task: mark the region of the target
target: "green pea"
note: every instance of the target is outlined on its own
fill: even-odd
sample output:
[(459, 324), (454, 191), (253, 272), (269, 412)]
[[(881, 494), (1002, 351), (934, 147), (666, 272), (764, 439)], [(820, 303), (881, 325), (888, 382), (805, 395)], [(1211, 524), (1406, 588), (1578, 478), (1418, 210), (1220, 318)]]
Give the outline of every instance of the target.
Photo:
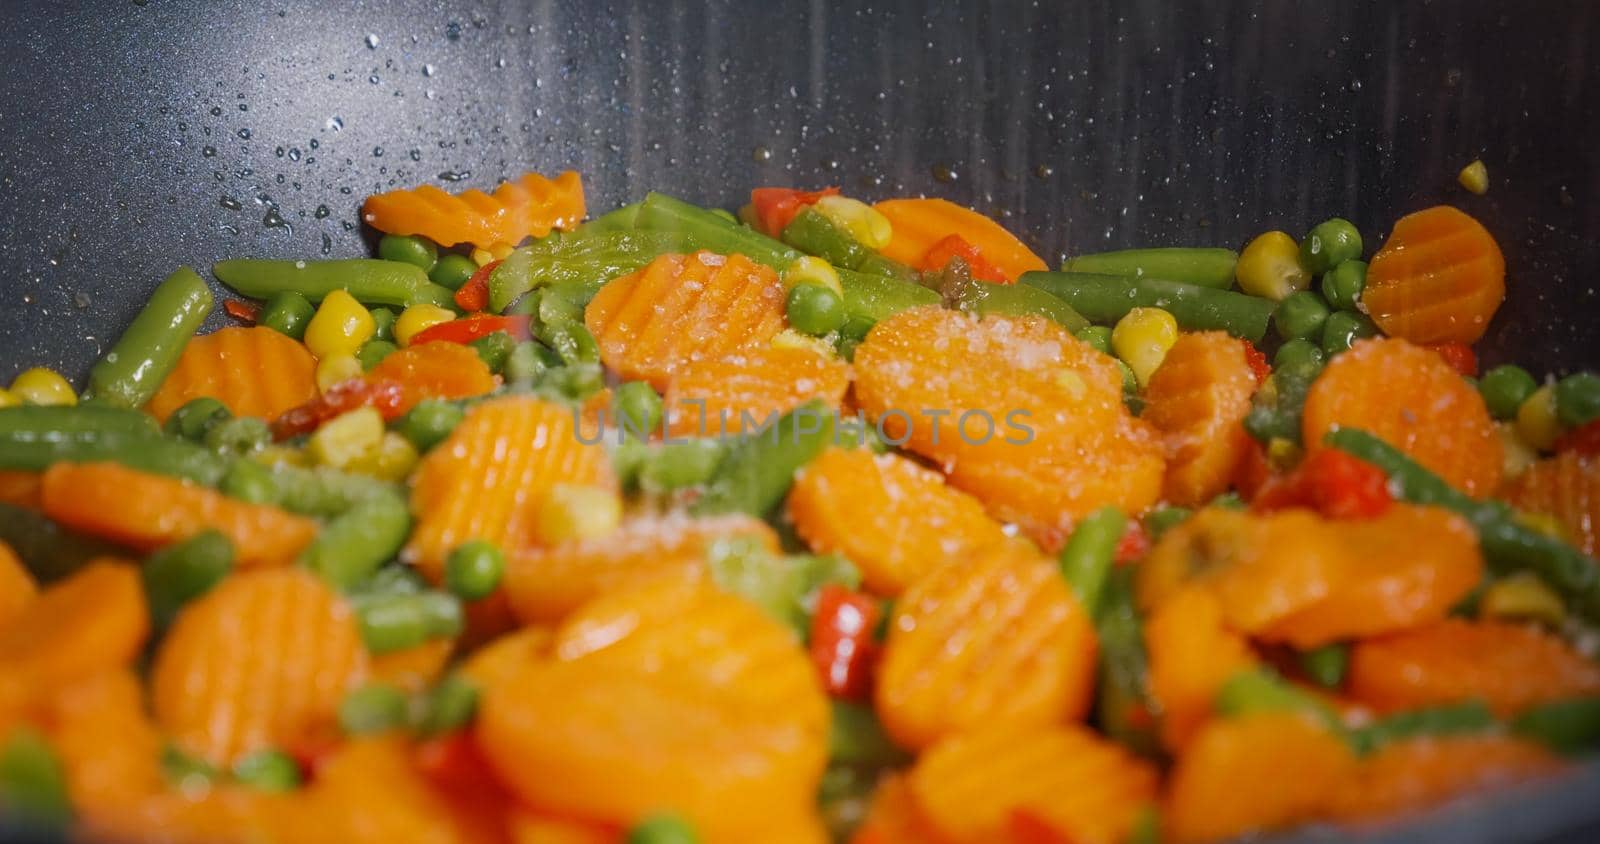
[(277, 504), (280, 499), (280, 492), (270, 470), (253, 460), (247, 459), (237, 459), (230, 464), (219, 485), (219, 489), (225, 495), (254, 504)]
[(186, 792), (200, 791), (209, 788), (219, 775), (215, 767), (205, 760), (186, 754), (173, 745), (169, 744), (163, 747), (160, 762), (164, 777), (179, 791)]
[(1322, 348), (1329, 357), (1346, 350), (1358, 339), (1376, 336), (1377, 328), (1367, 316), (1352, 311), (1338, 311), (1328, 316), (1324, 323), (1322, 335)]
[(469, 344), (477, 353), (492, 373), (500, 374), (517, 343), (506, 331), (495, 331), (471, 341)]
[(604, 377), (600, 366), (595, 363), (579, 363), (550, 370), (541, 381), (541, 386), (549, 388), (568, 399), (579, 400), (586, 398), (604, 387)]
[(429, 275), (431, 281), (452, 290), (457, 290), (467, 282), (479, 269), (476, 263), (466, 256), (455, 253), (449, 253), (439, 257)]
[(379, 240), (378, 253), (380, 258), (414, 265), (428, 272), (435, 266), (437, 259), (437, 246), (432, 242), (419, 236), (401, 235), (386, 235)]
[(1554, 389), (1558, 420), (1566, 427), (1578, 427), (1600, 417), (1600, 376), (1587, 372), (1571, 374), (1557, 382)]
[(246, 755), (234, 763), (233, 775), (236, 780), (258, 790), (270, 792), (287, 792), (295, 790), (301, 783), (301, 774), (299, 766), (294, 759), (284, 752), (273, 749), (264, 749)]
[(271, 296), (266, 302), (257, 320), (257, 324), (266, 326), (296, 340), (302, 340), (307, 326), (315, 312), (315, 308), (306, 296), (292, 291), (282, 291)]
[(1337, 688), (1343, 681), (1349, 663), (1349, 649), (1346, 645), (1334, 643), (1301, 654), (1300, 659), (1301, 668), (1309, 678), (1324, 688)]
[(1285, 340), (1296, 340), (1319, 336), (1324, 323), (1330, 314), (1330, 309), (1319, 294), (1308, 290), (1293, 292), (1281, 301), (1274, 312), (1273, 320), (1278, 334)]
[(429, 450), (447, 437), (465, 416), (464, 411), (454, 403), (429, 398), (418, 403), (397, 423), (396, 428), (420, 453)]
[(1315, 226), (1300, 243), (1300, 260), (1305, 269), (1314, 274), (1325, 273), (1345, 261), (1359, 259), (1362, 253), (1362, 239), (1360, 233), (1352, 223), (1341, 218), (1332, 218)]
[(362, 345), (355, 355), (364, 371), (370, 371), (391, 354), (399, 348), (391, 341), (379, 339), (372, 339)]
[(1112, 355), (1111, 339), (1112, 329), (1108, 327), (1091, 325), (1079, 330), (1075, 335), (1077, 339), (1088, 344), (1103, 354)]
[(390, 653), (419, 645), (431, 638), (426, 607), (419, 594), (394, 593), (363, 596), (355, 602), (362, 639), (367, 650), (373, 654)]
[(166, 433), (196, 442), (203, 442), (207, 433), (214, 425), (231, 418), (231, 411), (217, 399), (207, 396), (202, 396), (185, 403), (172, 413), (165, 422), (164, 429)]
[(509, 383), (528, 383), (537, 379), (549, 369), (560, 366), (561, 362), (558, 356), (551, 350), (539, 343), (531, 341), (526, 341), (516, 344), (506, 359), (502, 374)]
[(658, 814), (645, 819), (630, 829), (625, 840), (625, 844), (698, 844), (700, 839), (692, 827), (675, 815), (665, 814)]
[(7, 815), (21, 818), (33, 823), (54, 826), (64, 824), (70, 819), (71, 807), (66, 785), (65, 771), (55, 751), (44, 737), (28, 726), (19, 726), (12, 731), (0, 753), (0, 809)]
[(1368, 266), (1366, 262), (1358, 260), (1346, 260), (1322, 275), (1321, 292), (1329, 304), (1339, 310), (1356, 311), (1365, 283)]
[(433, 688), (427, 698), (420, 725), (421, 732), (427, 735), (435, 735), (457, 731), (467, 725), (475, 715), (479, 694), (477, 687), (468, 679), (459, 674), (451, 674)]
[(393, 686), (374, 682), (348, 693), (339, 706), (338, 717), (340, 727), (347, 735), (363, 735), (384, 732), (404, 725), (407, 719), (408, 701), (404, 692)]
[(369, 310), (374, 322), (374, 332), (370, 340), (394, 341), (393, 327), (398, 315), (392, 310), (384, 307), (375, 307)]
[(803, 283), (794, 286), (789, 292), (786, 305), (786, 310), (789, 323), (799, 331), (815, 336), (824, 336), (839, 329), (844, 324), (846, 317), (842, 298), (830, 288), (819, 284)]
[(466, 600), (476, 600), (486, 597), (493, 592), (498, 585), (505, 569), (505, 559), (501, 550), (491, 543), (483, 540), (472, 540), (456, 547), (449, 555), (446, 562), (444, 582), (447, 588), (454, 594)]
[(1490, 412), (1496, 419), (1507, 420), (1515, 418), (1520, 407), (1539, 387), (1534, 377), (1522, 367), (1512, 364), (1505, 364), (1494, 368), (1485, 373), (1479, 381), (1478, 388)]
[(147, 557), (141, 569), (141, 576), (152, 619), (161, 627), (169, 624), (185, 604), (209, 591), (229, 573), (234, 563), (235, 549), (228, 537), (216, 530), (205, 530), (184, 541), (164, 547)]
[(1295, 339), (1284, 343), (1277, 352), (1274, 358), (1274, 371), (1291, 372), (1302, 377), (1309, 378), (1319, 372), (1325, 362), (1326, 357), (1321, 347), (1308, 339)]
[(620, 384), (615, 390), (613, 396), (613, 424), (636, 435), (645, 436), (661, 427), (663, 412), (662, 398), (649, 383), (641, 381), (631, 381)]
[(270, 428), (265, 420), (255, 417), (236, 417), (219, 421), (208, 429), (203, 440), (208, 447), (221, 453), (241, 455), (251, 453), (260, 449), (272, 440)]

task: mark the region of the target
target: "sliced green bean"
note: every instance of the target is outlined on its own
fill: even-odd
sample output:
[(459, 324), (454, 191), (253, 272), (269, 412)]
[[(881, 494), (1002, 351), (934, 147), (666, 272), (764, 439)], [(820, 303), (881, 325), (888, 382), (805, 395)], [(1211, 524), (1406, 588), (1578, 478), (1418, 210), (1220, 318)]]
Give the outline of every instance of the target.
[(184, 604), (204, 594), (223, 579), (233, 567), (235, 552), (232, 542), (217, 530), (206, 530), (186, 540), (160, 549), (145, 559), (141, 572), (152, 619), (158, 627), (168, 626)]
[(1364, 754), (1372, 752), (1387, 744), (1411, 738), (1483, 733), (1500, 727), (1492, 712), (1481, 701), (1468, 701), (1463, 703), (1443, 705), (1392, 714), (1365, 726), (1350, 731), (1349, 736), (1357, 751)]
[(707, 210), (653, 191), (644, 199), (634, 223), (640, 229), (681, 233), (689, 237), (695, 248), (708, 250), (721, 254), (742, 254), (754, 261), (781, 271), (800, 256), (800, 252), (752, 229), (730, 222)]
[(64, 825), (70, 821), (72, 808), (67, 788), (66, 773), (57, 754), (45, 737), (26, 725), (13, 728), (0, 751), (0, 809), (4, 814), (31, 824), (55, 827)]
[(537, 288), (552, 285), (582, 285), (594, 291), (609, 280), (639, 269), (661, 254), (685, 251), (694, 247), (686, 236), (672, 232), (619, 230), (554, 235), (514, 251), (490, 272), (488, 281), (490, 310), (501, 313), (520, 297)]
[(888, 736), (871, 706), (834, 698), (831, 702), (832, 712), (828, 758), (834, 762), (864, 766), (883, 767), (902, 764), (909, 758)]
[(1233, 284), (1238, 252), (1223, 248), (1151, 248), (1107, 252), (1083, 255), (1067, 260), (1060, 268), (1064, 272), (1108, 274), (1138, 278), (1147, 277), (1225, 290)]
[(1060, 298), (1091, 322), (1113, 324), (1134, 307), (1159, 307), (1171, 313), (1181, 327), (1190, 330), (1222, 330), (1257, 343), (1264, 337), (1275, 305), (1271, 300), (1230, 291), (1152, 278), (1135, 279), (1122, 276), (1066, 272), (1028, 272), (1019, 277), (1020, 283), (1040, 288)]
[(328, 521), (311, 544), (302, 552), (300, 563), (341, 589), (352, 587), (368, 577), (386, 561), (394, 557), (404, 543), (412, 522), (405, 500), (397, 495), (381, 495), (355, 503), (344, 512)]
[(291, 512), (322, 518), (333, 518), (341, 515), (360, 503), (380, 498), (393, 498), (402, 497), (399, 488), (393, 484), (362, 475), (345, 473), (328, 467), (306, 468), (280, 463), (269, 467), (271, 479), (278, 492), (278, 505)]
[(1114, 561), (1115, 553), (1127, 524), (1127, 518), (1118, 507), (1108, 506), (1097, 510), (1080, 520), (1058, 555), (1058, 561), (1062, 574), (1091, 618), (1097, 616), (1106, 579)]
[(833, 440), (834, 414), (820, 401), (811, 401), (782, 416), (764, 431), (748, 433), (733, 442), (708, 483), (704, 495), (696, 501), (693, 510), (701, 515), (736, 511), (764, 517), (780, 502), (792, 484), (795, 472), (822, 452)]
[(969, 278), (959, 283), (951, 296), (946, 295), (946, 301), (962, 310), (984, 315), (996, 315), (1013, 317), (1042, 316), (1052, 320), (1070, 332), (1077, 332), (1089, 326), (1089, 322), (1062, 299), (1040, 288), (1024, 285), (1003, 285)]
[(43, 471), (56, 462), (116, 462), (133, 469), (189, 479), (206, 486), (214, 486), (221, 480), (232, 458), (224, 457), (200, 445), (161, 436), (107, 432), (100, 433), (81, 433), (70, 436), (52, 436), (29, 440), (0, 437), (0, 469)]
[(346, 259), (315, 261), (248, 259), (232, 259), (213, 264), (212, 273), (227, 286), (247, 296), (264, 299), (285, 291), (297, 293), (316, 303), (335, 290), (345, 290), (362, 304), (398, 306), (426, 303), (453, 306), (453, 292), (430, 281), (426, 272), (413, 264), (377, 259)]
[(1600, 742), (1600, 698), (1593, 697), (1552, 702), (1533, 707), (1523, 712), (1511, 722), (1510, 727), (1515, 734), (1537, 741), (1562, 754), (1578, 754), (1594, 749)]
[(1295, 711), (1314, 715), (1332, 730), (1343, 732), (1343, 725), (1337, 713), (1328, 704), (1284, 681), (1266, 669), (1247, 669), (1234, 674), (1219, 691), (1215, 704), (1218, 713), (1225, 716), (1236, 716), (1260, 712)]
[(91, 368), (85, 397), (99, 398), (121, 407), (136, 408), (146, 403), (176, 365), (184, 347), (212, 310), (213, 296), (203, 279), (188, 267), (180, 267), (156, 287), (145, 306), (109, 351)]
[(863, 339), (868, 329), (880, 321), (910, 308), (940, 304), (940, 294), (921, 286), (886, 276), (839, 269), (846, 319), (844, 332), (858, 333)]
[(48, 583), (70, 574), (93, 560), (107, 556), (126, 557), (134, 553), (128, 548), (67, 529), (32, 509), (0, 503), (0, 540), (11, 547), (31, 573), (41, 582)]
[(1334, 643), (1302, 653), (1299, 660), (1301, 668), (1310, 679), (1322, 687), (1331, 689), (1339, 687), (1343, 682), (1349, 663), (1349, 646), (1342, 643)]
[(613, 210), (582, 224), (574, 232), (581, 236), (586, 236), (634, 229), (636, 216), (642, 203), (636, 202)]
[(1105, 582), (1095, 623), (1099, 644), (1099, 681), (1097, 685), (1096, 719), (1108, 735), (1144, 756), (1156, 756), (1160, 751), (1160, 743), (1151, 726), (1154, 722), (1155, 702), (1149, 686), (1148, 661), (1143, 638), (1143, 628), (1134, 598), (1133, 567), (1117, 567), (1110, 572)]
[(864, 274), (883, 276), (916, 285), (920, 274), (913, 268), (875, 252), (870, 252), (854, 270)]
[(849, 232), (842, 229), (814, 208), (806, 207), (797, 214), (780, 235), (784, 243), (807, 254), (822, 258), (835, 266), (853, 270), (857, 269), (870, 253)]

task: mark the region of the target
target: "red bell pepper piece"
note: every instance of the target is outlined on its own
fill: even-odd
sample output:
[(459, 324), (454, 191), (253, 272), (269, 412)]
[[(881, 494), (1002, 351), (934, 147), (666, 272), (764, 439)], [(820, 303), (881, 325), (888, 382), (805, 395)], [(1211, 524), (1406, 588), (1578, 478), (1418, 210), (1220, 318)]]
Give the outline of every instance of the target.
[(430, 342), (447, 342), (465, 344), (494, 332), (503, 331), (518, 339), (525, 339), (530, 336), (530, 317), (526, 315), (498, 316), (475, 314), (464, 318), (437, 324), (419, 332), (411, 338), (410, 345), (419, 345)]
[(397, 418), (407, 406), (404, 386), (397, 382), (384, 380), (371, 381), (355, 378), (336, 385), (318, 397), (285, 412), (269, 424), (274, 440), (282, 440), (314, 431), (324, 422), (351, 410), (368, 406), (376, 408), (386, 420)]
[(1036, 811), (1026, 807), (1018, 807), (1011, 810), (1008, 819), (1008, 840), (1020, 844), (1075, 844), (1072, 838), (1041, 816)]
[(1478, 370), (1476, 356), (1471, 347), (1464, 343), (1454, 342), (1431, 345), (1426, 347), (1438, 354), (1454, 369), (1460, 374), (1467, 377), (1476, 377)]
[(259, 318), (260, 306), (256, 304), (234, 299), (226, 299), (223, 306), (227, 314), (247, 325), (254, 325)]
[(1135, 519), (1128, 519), (1123, 533), (1114, 552), (1114, 562), (1120, 564), (1131, 563), (1143, 558), (1151, 550), (1152, 542), (1149, 535), (1139, 521)]
[(1600, 455), (1600, 419), (1596, 419), (1566, 432), (1557, 439), (1554, 445), (1555, 452), (1563, 452), (1572, 451), (1582, 455)]
[(922, 260), (921, 269), (932, 271), (942, 270), (953, 258), (960, 257), (966, 263), (973, 278), (999, 284), (1010, 284), (1011, 280), (1004, 272), (984, 258), (979, 249), (959, 235), (952, 234), (935, 243), (925, 254)]
[(813, 663), (817, 669), (829, 694), (839, 697), (862, 699), (870, 693), (872, 668), (878, 651), (873, 636), (883, 609), (876, 599), (835, 584), (827, 584), (820, 589), (810, 631), (810, 651)]
[(482, 266), (455, 292), (454, 299), (457, 306), (470, 313), (482, 311), (488, 307), (489, 301), (488, 279), (492, 272), (502, 261), (496, 260)]
[(1381, 515), (1393, 501), (1386, 474), (1379, 468), (1337, 449), (1319, 449), (1314, 451), (1290, 474), (1269, 480), (1252, 500), (1252, 509), (1271, 510), (1293, 507), (1308, 507), (1331, 519), (1371, 518)]
[(784, 229), (803, 208), (812, 205), (825, 196), (838, 195), (838, 187), (830, 187), (815, 191), (802, 191), (784, 188), (767, 187), (754, 189), (751, 193), (751, 204), (764, 232), (773, 237), (779, 237)]
[(1241, 339), (1245, 349), (1246, 360), (1259, 386), (1272, 374), (1272, 368), (1266, 356), (1248, 339)]
[(504, 788), (500, 780), (477, 747), (469, 731), (457, 731), (421, 741), (413, 749), (413, 761), (418, 771), (439, 788), (457, 794), (472, 795), (479, 798), (504, 795)]

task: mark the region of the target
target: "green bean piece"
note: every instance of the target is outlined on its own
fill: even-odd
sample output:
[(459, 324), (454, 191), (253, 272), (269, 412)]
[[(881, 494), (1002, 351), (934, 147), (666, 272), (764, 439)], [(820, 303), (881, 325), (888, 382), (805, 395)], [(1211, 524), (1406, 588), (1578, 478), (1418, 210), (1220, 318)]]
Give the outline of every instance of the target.
[(1556, 383), (1554, 390), (1558, 419), (1562, 425), (1571, 428), (1580, 427), (1600, 417), (1600, 376), (1587, 372), (1580, 372), (1565, 377)]
[(230, 460), (201, 446), (175, 439), (147, 434), (130, 434), (107, 430), (103, 432), (80, 432), (68, 435), (47, 431), (31, 438), (18, 438), (0, 430), (0, 469), (43, 471), (55, 462), (116, 462), (138, 470), (188, 479), (205, 486), (216, 486), (226, 470)]
[(407, 722), (408, 702), (405, 693), (395, 686), (379, 683), (370, 683), (347, 694), (338, 709), (338, 719), (341, 729), (348, 735), (354, 736), (376, 734), (399, 728)]
[(694, 830), (687, 822), (675, 815), (669, 814), (657, 814), (645, 818), (629, 830), (625, 839), (625, 844), (699, 844), (700, 838)]
[(541, 325), (534, 333), (536, 338), (554, 351), (566, 365), (595, 364), (599, 359), (599, 352), (596, 340), (586, 327), (580, 322)]
[(1379, 333), (1376, 325), (1365, 315), (1357, 312), (1341, 310), (1330, 314), (1324, 322), (1321, 336), (1322, 348), (1329, 357), (1349, 349), (1356, 340), (1375, 336)]
[(1079, 340), (1088, 344), (1095, 349), (1105, 355), (1113, 355), (1111, 344), (1112, 328), (1105, 326), (1089, 325), (1075, 332), (1074, 336)]
[(1253, 398), (1252, 407), (1244, 422), (1247, 432), (1264, 444), (1275, 438), (1300, 443), (1304, 402), (1310, 387), (1311, 377), (1297, 371), (1284, 370), (1269, 377), (1272, 390), (1259, 390)]
[(455, 403), (434, 399), (428, 399), (417, 403), (409, 412), (398, 421), (396, 428), (420, 453), (428, 451), (448, 436), (465, 416), (464, 410)]
[(575, 231), (575, 235), (586, 236), (614, 232), (632, 230), (641, 204), (637, 202), (610, 211), (582, 224)]
[(1287, 341), (1320, 337), (1324, 323), (1330, 315), (1330, 309), (1319, 294), (1308, 290), (1301, 290), (1288, 295), (1279, 304), (1273, 316), (1274, 325), (1280, 337)]
[(1358, 260), (1347, 260), (1340, 263), (1321, 276), (1321, 292), (1328, 303), (1337, 310), (1357, 311), (1361, 295), (1364, 289), (1368, 266), (1366, 262)]
[(582, 362), (564, 366), (547, 371), (535, 387), (562, 400), (581, 401), (604, 388), (604, 375), (599, 363)]
[(418, 267), (426, 273), (432, 270), (437, 261), (438, 255), (437, 246), (430, 240), (416, 235), (400, 235), (386, 234), (380, 240), (378, 246), (378, 254), (381, 259), (410, 264)]
[(649, 448), (637, 470), (637, 485), (647, 493), (666, 493), (705, 484), (712, 478), (727, 452), (724, 444), (715, 438), (705, 437), (663, 443)]
[(691, 508), (697, 514), (738, 512), (764, 517), (773, 510), (787, 492), (797, 471), (823, 451), (833, 440), (834, 413), (819, 401), (811, 401), (783, 415), (763, 431), (747, 433), (729, 445), (727, 454), (719, 463), (702, 496)]
[(868, 330), (879, 321), (911, 308), (940, 304), (940, 294), (921, 286), (885, 276), (838, 269), (843, 295), (846, 322), (841, 331), (859, 339), (864, 338)]
[(1264, 337), (1276, 303), (1271, 300), (1230, 291), (1151, 278), (1133, 279), (1121, 276), (1081, 273), (1028, 272), (1020, 276), (1019, 283), (1040, 288), (1058, 297), (1091, 322), (1112, 325), (1134, 307), (1156, 307), (1169, 311), (1182, 328), (1189, 330), (1222, 330), (1258, 343)]
[(498, 586), (505, 570), (506, 562), (503, 552), (492, 543), (484, 540), (472, 540), (455, 547), (446, 558), (444, 584), (450, 592), (465, 600), (479, 600), (493, 593)]
[(281, 291), (268, 298), (257, 320), (257, 324), (271, 328), (295, 340), (302, 340), (309, 322), (315, 313), (315, 307), (304, 295), (291, 291)]
[(12, 729), (0, 753), (0, 812), (30, 824), (55, 828), (64, 826), (70, 821), (72, 809), (68, 793), (66, 774), (58, 756), (46, 738), (28, 726), (19, 726)]
[(422, 268), (408, 263), (377, 259), (345, 259), (318, 261), (302, 261), (251, 259), (232, 259), (213, 264), (213, 274), (227, 286), (246, 296), (263, 300), (284, 291), (297, 293), (312, 302), (319, 302), (332, 291), (343, 289), (364, 305), (385, 305), (399, 307), (425, 303), (453, 306), (453, 291), (432, 283)]
[(1326, 356), (1320, 346), (1307, 339), (1295, 339), (1285, 342), (1278, 350), (1273, 360), (1275, 372), (1284, 373), (1288, 376), (1310, 381), (1319, 373), (1325, 362)]
[(347, 473), (328, 467), (306, 468), (280, 463), (272, 466), (268, 469), (277, 492), (277, 505), (291, 512), (326, 519), (338, 517), (360, 503), (377, 498), (391, 498), (402, 497), (400, 487), (368, 476)]
[(214, 451), (230, 455), (245, 455), (259, 450), (272, 441), (271, 431), (266, 421), (256, 417), (237, 417), (223, 420), (211, 426), (205, 435), (205, 445)]
[(946, 303), (961, 310), (983, 315), (997, 315), (1011, 317), (1040, 316), (1050, 319), (1072, 333), (1089, 328), (1089, 323), (1063, 300), (1037, 287), (995, 284), (965, 276), (941, 292)]
[(506, 359), (503, 370), (504, 379), (509, 383), (518, 384), (528, 384), (538, 379), (548, 370), (562, 365), (560, 358), (551, 350), (539, 343), (530, 341), (524, 341), (516, 345)]
[(299, 563), (339, 588), (349, 588), (369, 576), (385, 562), (396, 555), (405, 541), (412, 523), (406, 501), (397, 494), (376, 496), (356, 503), (324, 524), (316, 538), (301, 554)]
[(363, 643), (371, 654), (378, 655), (408, 649), (422, 644), (431, 638), (425, 604), (417, 594), (382, 594), (359, 599), (355, 602)]
[(1142, 624), (1134, 598), (1134, 567), (1113, 567), (1106, 580), (1097, 615), (1094, 619), (1099, 645), (1100, 679), (1097, 684), (1096, 719), (1109, 736), (1144, 756), (1156, 756), (1160, 751), (1160, 743), (1152, 727), (1156, 719), (1147, 716), (1157, 711), (1149, 685), (1147, 653), (1144, 645)]
[(384, 307), (373, 307), (369, 311), (374, 323), (374, 331), (370, 340), (394, 342), (393, 329), (394, 324), (398, 317), (394, 310)]
[(790, 288), (786, 302), (786, 316), (791, 326), (804, 333), (820, 337), (825, 336), (840, 328), (846, 319), (842, 297), (826, 286), (813, 283), (800, 283)]
[(232, 770), (234, 779), (257, 790), (272, 793), (284, 793), (293, 791), (301, 785), (300, 765), (292, 757), (282, 751), (274, 749), (264, 749), (250, 753), (235, 762)]
[(160, 762), (164, 777), (176, 791), (199, 792), (210, 788), (219, 777), (218, 769), (205, 760), (187, 754), (172, 744), (167, 744), (162, 748)]
[(1349, 647), (1341, 643), (1335, 643), (1304, 652), (1300, 656), (1300, 666), (1305, 675), (1322, 687), (1332, 689), (1337, 688), (1342, 684), (1348, 668), (1349, 656)]
[(478, 265), (467, 256), (456, 253), (447, 253), (440, 256), (437, 262), (429, 273), (429, 279), (435, 284), (453, 291), (459, 290), (479, 269)]
[(228, 537), (216, 530), (205, 530), (186, 540), (164, 547), (147, 557), (141, 570), (147, 600), (153, 621), (160, 627), (168, 626), (184, 604), (206, 593), (230, 572), (234, 564), (235, 550)]
[(886, 277), (895, 280), (913, 284), (918, 283), (919, 273), (911, 267), (886, 257), (876, 252), (869, 252), (859, 265), (853, 269), (859, 273)]
[(1387, 744), (1413, 738), (1483, 733), (1496, 729), (1499, 725), (1490, 709), (1482, 701), (1473, 700), (1462, 703), (1441, 705), (1392, 714), (1350, 731), (1349, 735), (1358, 753), (1368, 754)]
[(188, 401), (170, 414), (164, 426), (165, 433), (183, 438), (193, 442), (203, 442), (210, 429), (221, 422), (231, 418), (231, 411), (220, 401), (207, 395)]
[(1513, 364), (1505, 364), (1491, 369), (1482, 376), (1478, 383), (1478, 389), (1492, 415), (1498, 420), (1510, 420), (1515, 418), (1520, 407), (1538, 388), (1538, 383), (1531, 374), (1521, 367)]
[(903, 764), (909, 756), (889, 738), (871, 706), (846, 700), (832, 699), (828, 758), (835, 762), (860, 766), (885, 767)]
[(1215, 707), (1219, 714), (1230, 717), (1262, 712), (1293, 711), (1314, 715), (1333, 731), (1342, 732), (1343, 727), (1337, 713), (1329, 705), (1286, 682), (1267, 669), (1247, 669), (1236, 673), (1226, 681), (1217, 696)]
[(125, 557), (135, 553), (122, 546), (65, 528), (34, 510), (0, 502), (0, 540), (9, 545), (29, 571), (42, 583), (48, 583), (70, 574), (96, 559), (110, 556)]
[(161, 433), (152, 417), (140, 411), (102, 405), (79, 404), (75, 406), (17, 405), (0, 409), (0, 440), (22, 443), (93, 437), (102, 434), (156, 437)]
[(804, 207), (783, 230), (780, 237), (784, 243), (807, 254), (819, 257), (835, 266), (853, 270), (858, 269), (871, 251), (864, 247), (847, 231), (836, 225), (825, 216), (811, 207)]
[(1099, 509), (1079, 520), (1070, 537), (1059, 553), (1058, 561), (1062, 574), (1082, 605), (1092, 618), (1097, 615), (1105, 580), (1114, 561), (1116, 549), (1127, 526), (1127, 518), (1121, 510), (1113, 505)]
[(233, 460), (219, 483), (219, 491), (230, 497), (251, 503), (276, 505), (281, 496), (271, 472), (255, 460)]
[(116, 406), (134, 408), (144, 406), (175, 366), (187, 343), (209, 314), (213, 304), (213, 296), (206, 284), (191, 268), (180, 267), (158, 285), (145, 306), (108, 352), (91, 368), (86, 396), (104, 400)]
[(614, 389), (612, 407), (612, 424), (624, 431), (642, 439), (648, 437), (650, 433), (660, 429), (664, 415), (663, 399), (650, 384), (644, 381), (628, 381), (620, 384)]
[(853, 589), (860, 584), (860, 573), (847, 560), (836, 555), (774, 555), (759, 542), (749, 537), (732, 537), (713, 542), (706, 550), (705, 559), (713, 582), (724, 590), (754, 603), (773, 618), (788, 626), (802, 639), (808, 633), (810, 617), (808, 606), (814, 606), (815, 592), (824, 584), (836, 583)]
[(1152, 540), (1159, 540), (1162, 535), (1181, 524), (1191, 516), (1193, 511), (1185, 507), (1168, 505), (1159, 507), (1145, 515), (1143, 523)]
[(488, 279), (490, 311), (502, 312), (520, 297), (537, 288), (560, 285), (581, 287), (596, 290), (610, 280), (642, 268), (661, 254), (690, 251), (697, 246), (686, 235), (664, 231), (612, 231), (614, 232), (556, 234), (514, 251), (491, 271)]
[(439, 735), (460, 730), (467, 726), (475, 715), (479, 697), (478, 688), (471, 680), (459, 673), (453, 673), (435, 685), (427, 696), (419, 725), (419, 731), (424, 735)]
[(1512, 732), (1522, 737), (1537, 741), (1562, 754), (1574, 755), (1593, 750), (1600, 742), (1600, 698), (1589, 697), (1551, 702), (1532, 707), (1519, 715), (1509, 724)]
[(1225, 290), (1232, 286), (1239, 253), (1225, 248), (1153, 248), (1126, 250), (1084, 255), (1067, 260), (1061, 267), (1062, 272), (1094, 273), (1135, 277), (1149, 277)]
[(800, 256), (799, 252), (774, 239), (752, 229), (728, 222), (707, 210), (656, 192), (650, 192), (643, 202), (634, 223), (639, 229), (679, 233), (687, 237), (693, 248), (709, 250), (723, 255), (742, 254), (754, 261), (781, 271)]
[(472, 347), (492, 373), (500, 375), (516, 343), (506, 331), (495, 331), (471, 341), (468, 345)]
[(1362, 253), (1363, 245), (1361, 235), (1352, 223), (1341, 218), (1332, 218), (1315, 226), (1300, 243), (1300, 263), (1306, 270), (1315, 275), (1326, 273), (1346, 261), (1359, 259)]
[(388, 340), (372, 339), (363, 344), (357, 352), (356, 357), (364, 371), (370, 371), (390, 355), (398, 350), (396, 344)]

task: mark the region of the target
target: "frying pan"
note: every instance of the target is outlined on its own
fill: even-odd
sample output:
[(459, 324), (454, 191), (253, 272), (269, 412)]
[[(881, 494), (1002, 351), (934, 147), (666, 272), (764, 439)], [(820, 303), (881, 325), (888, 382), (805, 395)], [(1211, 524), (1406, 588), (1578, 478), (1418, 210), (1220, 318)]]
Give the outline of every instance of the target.
[[(1328, 216), (1348, 217), (1375, 247), (1399, 214), (1444, 201), (1477, 215), (1500, 239), (1508, 264), (1509, 298), (1479, 349), (1483, 359), (1557, 372), (1600, 363), (1600, 153), (1600, 10), (1586, 0), (1286, 2), (1127, 0), (1086, 3), (742, 2), (294, 2), (287, 0), (109, 0), (68, 4), (13, 0), (0, 5), (8, 52), (0, 68), (0, 379), (39, 363), (78, 377), (130, 320), (153, 285), (180, 262), (203, 270), (218, 258), (352, 256), (371, 249), (357, 209), (365, 194), (423, 182), (486, 187), (525, 170), (579, 169), (596, 213), (658, 189), (701, 203), (735, 206), (752, 185), (834, 185), (863, 198), (928, 192), (995, 213), (1046, 257), (1139, 245), (1232, 245), (1273, 227), (1299, 233)], [(1592, 770), (1558, 788), (1513, 792), (1386, 833), (1396, 841), (1600, 840), (1600, 778)], [(1489, 165), (1491, 192), (1476, 198), (1454, 184), (1456, 170), (1478, 157)]]

